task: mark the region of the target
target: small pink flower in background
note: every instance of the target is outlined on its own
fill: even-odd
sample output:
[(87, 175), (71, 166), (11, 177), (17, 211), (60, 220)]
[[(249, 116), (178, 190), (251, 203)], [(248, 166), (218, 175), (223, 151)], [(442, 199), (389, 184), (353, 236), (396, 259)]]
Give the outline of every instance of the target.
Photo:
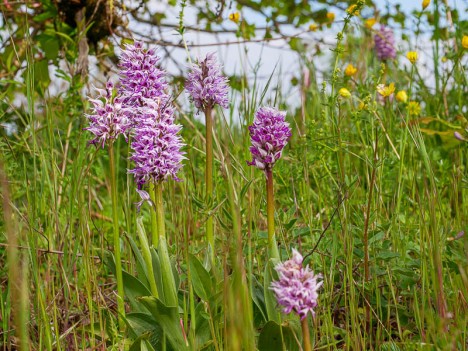
[(461, 133), (460, 133), (456, 131), (454, 133), (454, 137), (459, 140), (461, 141), (465, 141), (465, 140)]
[(283, 306), (283, 312), (287, 314), (293, 311), (299, 315), (302, 320), (306, 318), (308, 313), (315, 314), (314, 309), (317, 305), (318, 294), (318, 290), (324, 282), (317, 280), (321, 278), (320, 274), (316, 275), (310, 270), (308, 266), (303, 267), (303, 257), (297, 250), (293, 249), (292, 258), (282, 263), (278, 264), (275, 268), (279, 275), (279, 280), (272, 282), (271, 289), (274, 291), (279, 305)]
[(374, 37), (375, 47), (376, 53), (379, 60), (383, 61), (396, 58), (395, 40), (393, 30), (388, 27), (381, 25), (380, 30), (376, 33)]

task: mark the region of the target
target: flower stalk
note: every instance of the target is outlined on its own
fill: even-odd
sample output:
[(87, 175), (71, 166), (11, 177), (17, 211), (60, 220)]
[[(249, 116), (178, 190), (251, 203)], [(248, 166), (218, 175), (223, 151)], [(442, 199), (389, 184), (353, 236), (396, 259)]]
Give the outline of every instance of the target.
[[(151, 221), (151, 227), (152, 243), (153, 247), (157, 247), (159, 242), (158, 237), (159, 239), (158, 232), (159, 232), (158, 227), (158, 223), (157, 210), (158, 209), (154, 208), (150, 211)], [(156, 191), (157, 193), (156, 187), (158, 186), (154, 182), (152, 191), (150, 197), (151, 195), (151, 200), (154, 205), (157, 206), (156, 203)]]
[(268, 169), (265, 171), (267, 180), (266, 179), (267, 202), (267, 217), (268, 239), (268, 252), (270, 258), (280, 258), (278, 249), (276, 243), (275, 229), (274, 216), (275, 210), (274, 199), (273, 180), (273, 176), (272, 169)]
[(305, 319), (301, 320), (301, 326), (303, 338), (303, 350), (306, 351), (312, 351), (310, 338), (310, 334), (309, 329), (308, 322), (307, 318), (303, 318)]
[(125, 315), (124, 296), (122, 270), (120, 244), (120, 238), (117, 207), (117, 191), (114, 148), (113, 142), (110, 142), (108, 148), (110, 167), (111, 198), (112, 204), (113, 232), (114, 251), (117, 286), (117, 307), (119, 315), (118, 322), (120, 330), (124, 330), (125, 324), (123, 319)]
[(154, 186), (155, 209), (156, 214), (157, 228), (157, 235), (158, 239), (162, 237), (162, 238), (166, 238), (165, 227), (164, 212), (164, 208), (162, 192), (162, 184), (160, 183), (155, 183)]
[[(206, 143), (205, 147), (206, 157), (205, 174), (206, 194), (206, 198), (210, 204), (213, 199), (213, 126), (212, 107), (208, 105), (205, 109), (206, 133)], [(210, 246), (210, 251), (211, 259), (214, 259), (214, 226), (213, 217), (211, 213), (209, 213), (206, 223), (206, 236), (208, 243)]]
[(273, 177), (272, 170), (276, 162), (281, 158), (283, 150), (291, 136), (291, 129), (285, 119), (286, 112), (269, 107), (263, 107), (257, 110), (253, 124), (249, 128), (251, 143), (250, 151), (252, 155), (252, 161), (248, 161), (247, 164), (263, 170), (266, 176), (267, 210), (268, 242), (268, 252), (270, 258), (279, 258), (279, 253), (276, 244), (274, 220), (274, 214), (275, 210), (274, 205)]
[[(191, 66), (191, 71), (188, 76), (186, 86), (187, 91), (190, 99), (198, 110), (202, 110), (205, 114), (206, 136), (206, 146), (205, 144), (206, 156), (205, 175), (206, 199), (211, 206), (214, 195), (213, 192), (213, 117), (212, 115), (214, 106), (219, 105), (224, 108), (229, 107), (228, 94), (228, 79), (222, 74), (220, 65), (218, 64), (214, 53), (208, 53), (204, 60), (199, 60)], [(214, 263), (214, 247), (215, 243), (213, 214), (209, 213), (206, 223), (206, 237), (210, 248), (209, 253), (212, 263)]]

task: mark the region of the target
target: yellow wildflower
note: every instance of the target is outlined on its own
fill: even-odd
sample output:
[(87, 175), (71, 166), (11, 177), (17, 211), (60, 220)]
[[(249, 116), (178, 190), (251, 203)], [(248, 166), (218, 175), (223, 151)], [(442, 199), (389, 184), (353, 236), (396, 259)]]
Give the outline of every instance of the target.
[(449, 59), (445, 56), (444, 55), (441, 59), (442, 63), (446, 63), (448, 60)]
[(347, 13), (352, 15), (357, 16), (359, 15), (359, 11), (357, 9), (356, 11), (357, 4), (352, 4), (354, 5), (350, 5), (346, 11), (347, 11)]
[(398, 91), (396, 95), (396, 99), (399, 103), (400, 102), (406, 103), (408, 98), (406, 91), (402, 90), (400, 91)]
[(341, 88), (338, 93), (339, 93), (339, 95), (345, 98), (347, 98), (351, 97), (351, 95), (350, 91), (346, 88)]
[(375, 24), (376, 23), (376, 19), (374, 18), (370, 18), (364, 21), (364, 23), (366, 28), (371, 29), (372, 29), (372, 28)]
[(464, 35), (462, 39), (462, 44), (463, 48), (468, 49), (468, 35)]
[(238, 23), (240, 19), (240, 13), (236, 11), (237, 12), (234, 12), (230, 14), (229, 15), (229, 20), (230, 20), (235, 23)]
[(361, 111), (367, 108), (367, 105), (362, 101), (361, 100), (358, 106), (358, 110)]
[(352, 76), (357, 73), (357, 69), (358, 68), (354, 67), (351, 63), (346, 66), (348, 67), (346, 67), (344, 72), (346, 76)]
[(326, 16), (329, 21), (329, 22), (333, 22), (335, 19), (335, 14), (332, 12), (328, 12), (326, 15)]
[(395, 86), (394, 83), (392, 83), (388, 86), (383, 85), (385, 84), (379, 84), (377, 87), (377, 91), (380, 95), (384, 97), (388, 97), (392, 95), (393, 94), (395, 90)]
[(318, 30), (319, 26), (317, 24), (313, 23), (309, 25), (309, 29), (310, 31), (314, 31), (314, 32)]
[(422, 7), (424, 11), (429, 5), (431, 1), (432, 0), (423, 0), (422, 3)]
[(414, 51), (409, 51), (411, 52), (408, 52), (406, 56), (411, 63), (414, 64), (415, 64), (415, 63), (418, 59), (418, 53)]
[(410, 115), (418, 116), (421, 112), (421, 108), (418, 102), (414, 101), (410, 101), (408, 104), (408, 111)]

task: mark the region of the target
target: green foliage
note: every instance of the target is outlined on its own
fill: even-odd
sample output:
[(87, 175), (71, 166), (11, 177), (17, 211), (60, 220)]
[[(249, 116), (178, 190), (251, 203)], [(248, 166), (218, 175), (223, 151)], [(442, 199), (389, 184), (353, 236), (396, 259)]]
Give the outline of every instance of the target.
[[(153, 9), (145, 1), (130, 14), (123, 4), (113, 1), (115, 16), (93, 1), (87, 1), (86, 22), (76, 23), (74, 2), (45, 0), (26, 4), (3, 1), (2, 8), (0, 63), (0, 167), (2, 195), (0, 226), (0, 345), (7, 349), (208, 350), (236, 349), (251, 334), (258, 350), (300, 350), (303, 336), (297, 316), (282, 314), (269, 284), (276, 279), (275, 261), (267, 258), (265, 175), (244, 162), (250, 158), (248, 127), (258, 106), (269, 104), (285, 109), (294, 134), (274, 170), (276, 238), (282, 260), (287, 260), (293, 247), (308, 255), (306, 263), (324, 278), (315, 317), (308, 319), (314, 349), (381, 350), (466, 349), (468, 316), (467, 276), (468, 186), (467, 50), (462, 50), (461, 38), (468, 33), (467, 13), (434, 0), (426, 10), (416, 9), (411, 16), (392, 3), (377, 13), (369, 0), (359, 16), (348, 16), (344, 11), (352, 1), (257, 1), (215, 2), (207, 6), (205, 1), (169, 2), (167, 10)], [(120, 13), (163, 30), (175, 29), (189, 39), (195, 27), (207, 35), (218, 35), (217, 31), (230, 30), (232, 40), (240, 40), (244, 49), (226, 58), (225, 67), (235, 61), (244, 62), (230, 78), (232, 107), (229, 111), (215, 110), (214, 181), (216, 194), (209, 202), (204, 195), (204, 126), (182, 96), (176, 98), (179, 123), (183, 124), (186, 158), (180, 183), (169, 181), (163, 185), (167, 238), (154, 247), (147, 232), (153, 208), (145, 204), (138, 214), (135, 207), (138, 197), (131, 174), (128, 146), (123, 139), (115, 143), (120, 241), (113, 242), (108, 156), (106, 150), (89, 148), (84, 113), (89, 112), (88, 85), (102, 86), (101, 77), (114, 76), (118, 44), (129, 42)], [(294, 85), (290, 93), (285, 86), (286, 75), (293, 67), (278, 67), (262, 81), (258, 68), (275, 57), (262, 57), (260, 62), (250, 62), (248, 41), (263, 40), (262, 45), (273, 45), (268, 39), (283, 38), (286, 55), (301, 63), (301, 70), (290, 77)], [(372, 17), (397, 29), (398, 59), (380, 65), (371, 43), (379, 24), (367, 29), (363, 20)], [(124, 330), (119, 329), (116, 304), (114, 243), (121, 246), (126, 313)], [(375, 86), (392, 82), (422, 107), (419, 115), (409, 115), (408, 102), (380, 101)], [(215, 261), (210, 263), (204, 231), (207, 214), (213, 214), (216, 230)], [(89, 75), (77, 68), (89, 56), (96, 65)], [(175, 95), (182, 91), (184, 71), (173, 78)], [(421, 60), (409, 66), (405, 53), (418, 50)], [(227, 16), (232, 10), (241, 12), (239, 23), (228, 22)], [(339, 37), (340, 43), (332, 46), (322, 43), (321, 38)], [(349, 90), (352, 96), (346, 100), (337, 93), (341, 87)], [(348, 77), (344, 71), (351, 62), (358, 72)], [(181, 9), (179, 23), (173, 24), (170, 14)], [(160, 43), (171, 52), (169, 36), (163, 36)], [(10, 122), (18, 128), (11, 134), (2, 127)], [(317, 24), (317, 32), (307, 33), (309, 22)], [(177, 50), (178, 63), (188, 58)], [(196, 23), (191, 23), (188, 9), (196, 15)], [(334, 12), (337, 18), (332, 23), (326, 13)], [(195, 55), (188, 41), (188, 55)]]

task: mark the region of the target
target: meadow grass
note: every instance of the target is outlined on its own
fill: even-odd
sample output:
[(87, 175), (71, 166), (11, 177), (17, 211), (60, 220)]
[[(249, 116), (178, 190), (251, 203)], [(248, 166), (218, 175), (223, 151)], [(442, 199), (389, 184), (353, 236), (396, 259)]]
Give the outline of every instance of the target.
[[(324, 81), (301, 82), (302, 105), (288, 101), (278, 87), (247, 80), (247, 72), (241, 72), (241, 89), (231, 91), (229, 109), (216, 108), (213, 129), (213, 196), (207, 195), (205, 181), (205, 126), (195, 116), (195, 108), (176, 103), (187, 158), (180, 174), (183, 182), (168, 181), (159, 186), (165, 211), (155, 220), (147, 203), (137, 212), (135, 204), (139, 199), (130, 170), (129, 145), (119, 138), (110, 153), (87, 145), (90, 136), (83, 115), (89, 108), (80, 77), (68, 76), (69, 89), (54, 97), (35, 78), (34, 53), (27, 51), (27, 77), (19, 86), (27, 102), (19, 107), (8, 101), (21, 127), (13, 136), (2, 135), (0, 167), (2, 190), (2, 228), (1, 247), (0, 343), (4, 350), (70, 350), (175, 349), (177, 343), (192, 350), (301, 350), (302, 334), (298, 317), (279, 313), (271, 319), (264, 289), (265, 269), (269, 264), (266, 177), (262, 171), (248, 166), (250, 139), (248, 130), (258, 106), (271, 105), (287, 111), (293, 135), (274, 169), (275, 234), (281, 260), (290, 258), (292, 248), (297, 248), (314, 271), (324, 276), (315, 317), (308, 317), (313, 350), (468, 350), (468, 211), (467, 142), (455, 140), (453, 133), (466, 123), (467, 99), (466, 52), (460, 45), (450, 58), (451, 66), (441, 66), (441, 47), (449, 45), (437, 36), (431, 43), (432, 54), (418, 49), (420, 56), (433, 56), (434, 84), (425, 80), (419, 66), (390, 61), (383, 65), (373, 56), (372, 31), (363, 28), (353, 14), (347, 14)], [(146, 295), (168, 300), (162, 269), (161, 249), (153, 249), (152, 222), (162, 223), (168, 249), (177, 289), (176, 302), (163, 307)], [(420, 115), (411, 115), (405, 103), (388, 100), (378, 103), (376, 85), (393, 83), (421, 105)], [(118, 247), (125, 293), (117, 292), (115, 276)], [(342, 71), (348, 61), (357, 65), (358, 73), (348, 78)], [(303, 59), (311, 78), (318, 75), (314, 62)], [(126, 316), (118, 304), (119, 296), (126, 295)], [(205, 229), (213, 225), (214, 232), (207, 237), (216, 243), (208, 246)], [(148, 310), (160, 317), (161, 325), (153, 325)], [(348, 99), (337, 94), (343, 86), (352, 93)]]

